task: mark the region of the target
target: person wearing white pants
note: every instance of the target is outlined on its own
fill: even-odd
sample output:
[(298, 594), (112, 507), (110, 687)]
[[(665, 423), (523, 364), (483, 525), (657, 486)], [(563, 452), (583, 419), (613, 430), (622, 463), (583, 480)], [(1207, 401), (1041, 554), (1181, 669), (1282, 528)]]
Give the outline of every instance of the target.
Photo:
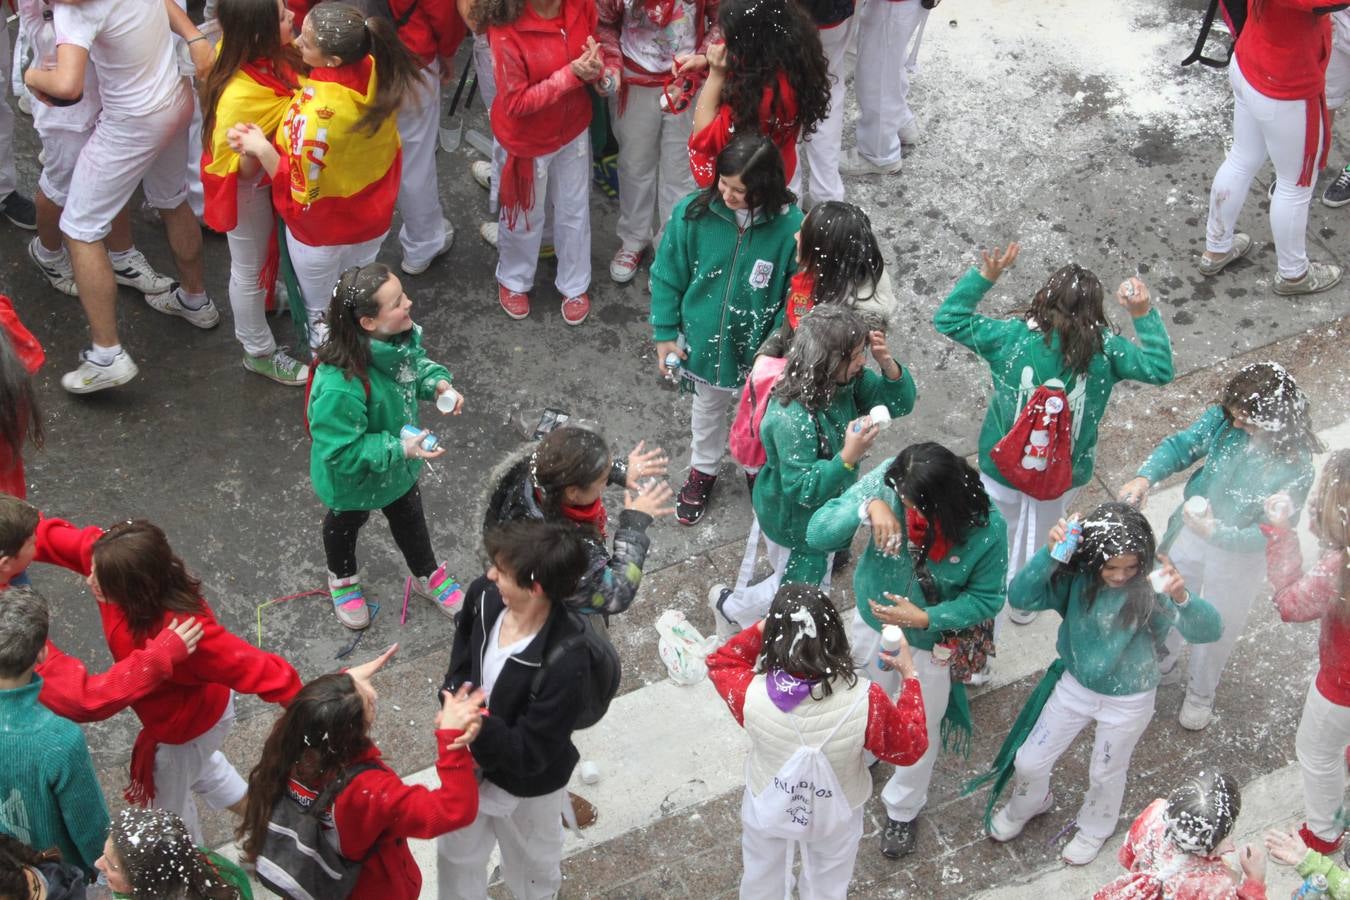
[(247, 783), (220, 750), (235, 721), (234, 701), (232, 696), (219, 720), (207, 732), (183, 744), (159, 743), (155, 756), (154, 769), (155, 796), (151, 806), (171, 811), (180, 816), (196, 844), (202, 845), (204, 841), (195, 798), (199, 796), (213, 810), (234, 808), (244, 800), (247, 792)]
[(809, 202), (805, 208), (827, 201), (843, 201), (844, 188), (840, 175), (840, 157), (844, 123), (844, 113), (846, 98), (846, 55), (856, 32), (857, 18), (850, 9), (850, 15), (842, 21), (821, 25), (819, 31), (821, 43), (828, 65), (831, 81), (829, 113), (799, 149), (799, 155), (805, 158), (809, 172), (808, 190)]
[[(1343, 107), (1350, 94), (1350, 10), (1342, 9), (1331, 14), (1333, 26), (1332, 52), (1326, 71), (1327, 130), (1332, 131), (1338, 110)], [(1347, 164), (1338, 174), (1332, 183), (1328, 185), (1322, 196), (1322, 204), (1335, 209), (1350, 203), (1350, 164)]]
[[(803, 900), (846, 900), (864, 828), (864, 806), (859, 804), (845, 826), (823, 838), (813, 838), (809, 844), (800, 844), (802, 859), (800, 875), (796, 880), (796, 895)], [(753, 829), (743, 827), (741, 842), (743, 871), (739, 894), (740, 900), (778, 900), (791, 895), (790, 877), (785, 868), (784, 859), (791, 849), (789, 840), (765, 835)]]
[[(1041, 501), (996, 481), (981, 472), (981, 482), (1008, 525), (1009, 546), (1008, 577), (1009, 582), (1025, 565), (1039, 548), (1045, 534), (1060, 519), (1064, 517), (1081, 488), (1072, 488), (1057, 498)], [(1036, 619), (1036, 613), (1018, 610), (1010, 610), (1004, 607), (995, 618), (995, 639), (999, 635), (1006, 620), (1010, 619), (1018, 624), (1028, 624)]]
[(479, 900), (487, 896), (488, 862), (494, 847), (500, 850), (502, 879), (515, 900), (547, 900), (556, 896), (562, 884), (561, 870), (557, 863), (563, 848), (563, 813), (567, 793), (565, 788), (537, 797), (526, 798), (516, 797), (490, 783), (480, 785), (478, 816), (471, 825), (437, 838), (437, 883), (440, 900)]
[[(1350, 706), (1336, 704), (1323, 695), (1314, 680), (1309, 686), (1295, 741), (1296, 754), (1300, 767), (1305, 805), (1305, 821), (1301, 835), (1312, 849), (1326, 853), (1334, 852), (1340, 844), (1344, 830), (1342, 815), (1346, 782), (1346, 751), (1350, 744)], [(1314, 842), (1307, 841), (1309, 836), (1316, 838)]]
[(437, 177), (436, 156), (439, 135), (441, 60), (434, 58), (422, 67), (415, 91), (398, 110), (398, 125), (402, 146), (402, 173), (396, 206), (402, 218), (399, 239), (403, 254), (401, 268), (406, 274), (417, 275), (426, 272), (436, 258), (449, 251), (454, 239), (454, 228), (443, 213)]
[[(714, 603), (720, 602), (719, 611), (723, 614), (714, 618), (721, 637), (725, 625), (756, 622), (765, 616), (784, 578), (791, 550), (775, 542), (763, 535), (757, 517), (753, 517), (741, 566), (735, 586), (724, 600), (721, 596), (721, 584), (713, 589), (718, 592)], [(771, 574), (751, 586), (758, 559), (758, 546), (761, 538), (765, 546), (766, 558), (771, 567)], [(829, 555), (820, 589), (828, 594), (830, 588), (833, 554)]]
[(309, 317), (309, 344), (315, 350), (328, 336), (328, 327), (323, 320), (329, 308), (335, 286), (341, 273), (349, 267), (369, 265), (375, 261), (381, 246), (387, 236), (387, 232), (359, 243), (312, 246), (301, 241), (289, 228), (287, 234), (287, 246), (293, 268)]
[(911, 75), (916, 71), (917, 55), (929, 10), (923, 7), (921, 0), (865, 0), (856, 15), (858, 35), (857, 59), (854, 80), (854, 91), (859, 107), (855, 148), (851, 149), (840, 162), (839, 169), (846, 174), (893, 174), (901, 169), (902, 145), (916, 142), (920, 135), (917, 119), (908, 102)]
[(690, 467), (707, 475), (717, 476), (721, 461), (727, 450), (732, 414), (740, 395), (739, 389), (718, 387), (700, 380), (694, 380), (691, 407)]
[(6, 97), (10, 89), (11, 49), (7, 29), (0, 28), (0, 87), (0, 213), (14, 225), (29, 230), (36, 229), (36, 212), (32, 200), (18, 192), (18, 187), (13, 140), (14, 132), (14, 115)]

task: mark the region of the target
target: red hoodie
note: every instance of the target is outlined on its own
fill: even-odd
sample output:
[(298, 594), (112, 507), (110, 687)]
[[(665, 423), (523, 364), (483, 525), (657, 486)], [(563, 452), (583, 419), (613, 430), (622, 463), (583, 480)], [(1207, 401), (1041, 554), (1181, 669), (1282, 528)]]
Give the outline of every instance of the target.
[[(797, 142), (800, 132), (797, 101), (785, 72), (779, 72), (777, 78), (778, 102), (775, 106), (773, 89), (767, 85), (762, 93), (759, 111), (759, 128), (777, 147), (783, 159), (785, 181), (791, 182), (797, 166)], [(734, 122), (731, 107), (724, 102), (718, 109), (715, 118), (704, 128), (690, 136), (688, 143), (691, 171), (698, 186), (704, 189), (713, 183), (716, 170), (716, 157), (730, 143), (734, 133)]]
[(1320, 620), (1319, 667), (1315, 680), (1316, 688), (1326, 699), (1338, 705), (1350, 707), (1350, 618), (1343, 613), (1341, 596), (1345, 588), (1346, 550), (1327, 550), (1311, 571), (1304, 575), (1297, 536), (1293, 529), (1261, 525), (1267, 539), (1267, 558), (1268, 580), (1275, 589), (1274, 601), (1283, 622), (1303, 622)]
[[(447, 59), (453, 57), (467, 32), (467, 28), (457, 10), (454, 0), (389, 0), (388, 7), (396, 23), (406, 18), (406, 22), (398, 30), (398, 36), (403, 44), (426, 65), (438, 58)], [(286, 0), (286, 5), (294, 15), (294, 28), (299, 31), (308, 12), (320, 0)]]

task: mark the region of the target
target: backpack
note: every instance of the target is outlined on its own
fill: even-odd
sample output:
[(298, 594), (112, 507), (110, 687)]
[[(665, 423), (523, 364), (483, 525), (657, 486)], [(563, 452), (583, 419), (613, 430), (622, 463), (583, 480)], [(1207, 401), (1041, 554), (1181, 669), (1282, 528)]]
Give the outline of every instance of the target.
[[(1231, 60), (1234, 47), (1247, 19), (1247, 0), (1210, 0), (1209, 6), (1205, 14), (1196, 43), (1190, 55), (1181, 62), (1182, 67), (1197, 62), (1212, 68), (1226, 68)], [(1223, 60), (1208, 58), (1203, 53), (1215, 16), (1221, 11), (1232, 38), (1227, 54)]]
[(839, 826), (851, 819), (853, 812), (832, 765), (822, 749), (868, 697), (870, 689), (868, 682), (860, 679), (856, 699), (818, 746), (807, 746), (793, 715), (787, 715), (801, 745), (782, 765), (769, 784), (759, 793), (747, 799), (743, 807), (743, 822), (764, 834), (788, 841), (787, 866), (790, 871), (795, 842), (806, 842), (838, 833)]
[(755, 360), (742, 392), (729, 435), (729, 449), (733, 458), (746, 469), (756, 471), (766, 463), (766, 453), (760, 435), (760, 427), (769, 403), (772, 389), (786, 368), (786, 358), (759, 356)]
[(997, 470), (1013, 488), (1037, 500), (1051, 500), (1059, 497), (1072, 486), (1072, 413), (1063, 382), (1053, 378), (1034, 390), (1007, 433), (990, 451), (990, 458)]
[(274, 803), (268, 822), (262, 848), (255, 862), (257, 879), (276, 895), (294, 900), (340, 900), (349, 896), (358, 878), (363, 860), (353, 861), (341, 856), (336, 846), (324, 834), (324, 817), (329, 814), (338, 794), (360, 773), (378, 767), (375, 762), (363, 762), (345, 769), (341, 777), (313, 798), (303, 797), (288, 789)]
[(561, 640), (549, 650), (530, 684), (530, 702), (537, 699), (550, 666), (580, 644), (584, 646), (590, 658), (589, 677), (585, 684), (581, 710), (573, 729), (580, 730), (593, 726), (603, 718), (619, 688), (622, 672), (621, 662), (617, 651), (609, 640), (597, 630), (592, 617), (569, 610), (565, 613), (580, 631)]

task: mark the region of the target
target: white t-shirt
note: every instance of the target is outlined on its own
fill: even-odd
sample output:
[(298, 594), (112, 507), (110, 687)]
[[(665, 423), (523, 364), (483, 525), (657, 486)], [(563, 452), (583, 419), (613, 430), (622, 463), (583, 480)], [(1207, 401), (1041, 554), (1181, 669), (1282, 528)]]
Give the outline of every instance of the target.
[(672, 9), (671, 20), (664, 28), (660, 27), (647, 16), (644, 0), (627, 0), (623, 23), (620, 33), (620, 49), (627, 58), (649, 72), (669, 72), (672, 63), (677, 56), (691, 55), (695, 50), (698, 7), (692, 0), (676, 0)]
[(57, 42), (83, 47), (88, 50), (91, 64), (97, 69), (101, 97), (105, 114), (126, 118), (152, 113), (167, 105), (179, 92), (182, 78), (173, 46), (167, 13), (161, 0), (87, 0), (78, 4), (56, 3), (54, 7)]
[(534, 638), (537, 632), (530, 634), (507, 646), (500, 646), (500, 634), (505, 611), (496, 620), (487, 639), (482, 665), (482, 688), (489, 699), (489, 709), (492, 689), (508, 658), (524, 650)]
[[(34, 123), (39, 130), (56, 129), (87, 131), (93, 126), (101, 107), (95, 68), (91, 65), (86, 67), (84, 88), (81, 101), (71, 106), (57, 107), (38, 102), (32, 104)], [(19, 0), (17, 8), (20, 21), (20, 30), (27, 47), (32, 48), (35, 42), (35, 36), (42, 22), (43, 0)]]

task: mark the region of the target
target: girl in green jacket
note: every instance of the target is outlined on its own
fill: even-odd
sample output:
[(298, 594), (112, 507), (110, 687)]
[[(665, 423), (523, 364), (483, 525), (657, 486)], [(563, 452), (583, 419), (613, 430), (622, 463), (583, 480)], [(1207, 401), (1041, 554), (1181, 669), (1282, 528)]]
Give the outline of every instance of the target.
[(917, 843), (917, 816), (926, 804), (929, 786), (940, 747), (968, 752), (972, 726), (964, 685), (954, 679), (948, 663), (957, 633), (991, 619), (1003, 605), (1006, 588), (1007, 547), (1005, 523), (985, 493), (975, 468), (939, 443), (915, 443), (881, 465), (812, 515), (807, 532), (808, 545), (823, 553), (847, 548), (859, 526), (871, 528), (871, 539), (855, 570), (854, 589), (857, 607), (850, 635), (854, 661), (893, 696), (901, 686), (896, 675), (875, 668), (883, 624), (900, 625), (911, 648), (916, 673), (921, 683), (929, 738), (927, 751), (913, 767), (897, 768), (881, 793), (887, 816), (880, 852), (893, 859), (912, 853)]
[[(859, 317), (845, 306), (829, 305), (814, 308), (802, 318), (787, 358), (785, 371), (775, 384), (759, 430), (767, 459), (755, 479), (753, 491), (754, 520), (736, 589), (718, 583), (708, 593), (719, 633), (729, 636), (764, 617), (781, 582), (789, 581), (820, 585), (828, 573), (828, 555), (807, 546), (807, 524), (815, 510), (856, 482), (858, 464), (881, 430), (867, 413), (875, 407), (884, 407), (892, 418), (910, 413), (916, 394), (912, 377), (893, 359), (883, 332), (868, 332)], [(747, 584), (754, 570), (761, 531), (774, 573), (751, 587)], [(881, 374), (865, 369), (865, 359), (869, 351), (881, 369)]]
[[(419, 426), (418, 400), (435, 401), (443, 413), (461, 414), (464, 398), (452, 391), (450, 372), (428, 359), (421, 343), (421, 330), (409, 316), (412, 302), (388, 267), (378, 263), (344, 270), (335, 288), (327, 317), (329, 335), (317, 352), (318, 363), (307, 404), (308, 427), (312, 438), (310, 471), (314, 491), (329, 508), (322, 529), (330, 592), (339, 621), (348, 628), (360, 630), (369, 625), (369, 612), (363, 595), (355, 552), (358, 533), (373, 509), (381, 509), (411, 572), (405, 583), (404, 605), (412, 592), (429, 599), (447, 616), (454, 617), (464, 594), (444, 563), (438, 565), (430, 543), (418, 482), (423, 460), (440, 457), (445, 447), (423, 448), (428, 433)], [(404, 425), (411, 425), (418, 433), (402, 437)]]
[[(1212, 719), (1216, 691), (1224, 667), (1246, 622), (1253, 600), (1266, 586), (1265, 537), (1261, 531), (1268, 497), (1286, 492), (1293, 505), (1293, 525), (1315, 479), (1311, 455), (1323, 447), (1313, 431), (1308, 401), (1288, 372), (1276, 362), (1257, 362), (1244, 367), (1227, 384), (1220, 397), (1191, 427), (1165, 438), (1140, 468), (1138, 476), (1123, 487), (1119, 499), (1141, 506), (1151, 486), (1202, 461), (1186, 482), (1183, 502), (1172, 513), (1160, 545), (1189, 584), (1214, 602), (1223, 619), (1224, 633), (1218, 641), (1191, 649), (1186, 696), (1178, 716), (1182, 727), (1202, 731)], [(1184, 636), (1174, 632), (1168, 638), (1163, 684), (1178, 683), (1183, 675), (1178, 663)]]
[(803, 217), (787, 187), (780, 154), (770, 140), (753, 132), (738, 135), (717, 156), (717, 179), (708, 189), (689, 195), (676, 205), (651, 268), (651, 320), (659, 373), (666, 378), (674, 375), (665, 362), (674, 355), (683, 387), (692, 391), (690, 472), (677, 500), (677, 520), (691, 526), (702, 518), (713, 489), (730, 431), (730, 417), (758, 347), (782, 321), (783, 300), (796, 265), (796, 235)]
[[(959, 281), (934, 316), (935, 329), (977, 353), (989, 365), (993, 390), (979, 436), (979, 466), (986, 489), (1008, 523), (1010, 578), (1028, 562), (1048, 528), (1064, 515), (1074, 497), (1092, 476), (1099, 426), (1115, 384), (1126, 379), (1157, 385), (1169, 383), (1174, 375), (1172, 349), (1161, 315), (1151, 307), (1149, 291), (1137, 277), (1121, 283), (1115, 297), (1132, 318), (1138, 344), (1120, 335), (1105, 316), (1103, 287), (1096, 275), (1073, 263), (1056, 271), (1034, 296), (1029, 307), (1014, 318), (996, 319), (977, 314), (975, 309), (1000, 276), (1016, 260), (1020, 247), (1014, 242), (1004, 251), (983, 252), (980, 270), (971, 269)], [(1035, 390), (1042, 385), (1064, 388), (1071, 416), (1071, 487), (1056, 498), (1038, 500), (1013, 486), (990, 453), (1009, 432)], [(1008, 616), (1019, 625), (1031, 622), (1036, 612), (1011, 610)]]

